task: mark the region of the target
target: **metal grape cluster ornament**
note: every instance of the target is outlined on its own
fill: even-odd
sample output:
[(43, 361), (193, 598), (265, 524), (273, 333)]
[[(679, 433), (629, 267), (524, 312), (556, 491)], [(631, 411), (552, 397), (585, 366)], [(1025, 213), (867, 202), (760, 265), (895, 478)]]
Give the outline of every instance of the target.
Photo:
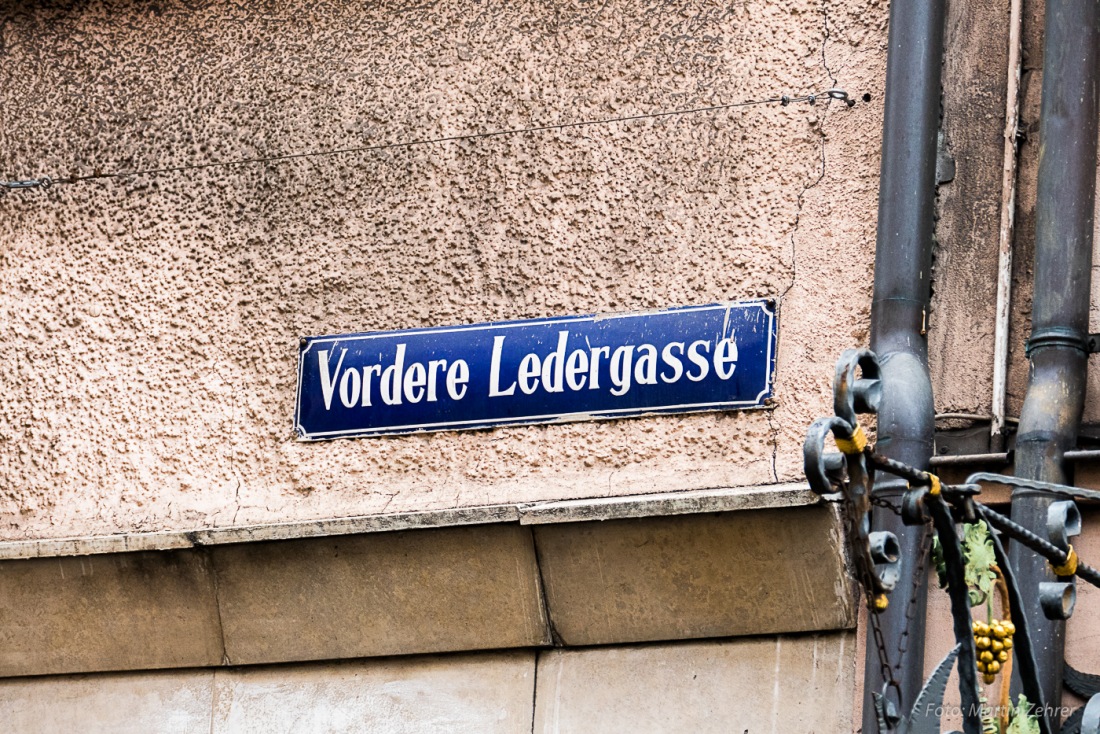
[[(957, 664), (964, 734), (1100, 734), (1100, 678), (1066, 668), (1066, 687), (1089, 701), (1060, 723), (1058, 702), (1044, 701), (1020, 589), (1001, 538), (1011, 539), (1048, 560), (1059, 581), (1040, 585), (1043, 612), (1051, 619), (1067, 619), (1074, 609), (1076, 577), (1100, 587), (1100, 573), (1079, 559), (1069, 540), (1081, 531), (1081, 519), (1074, 499), (1100, 499), (1100, 492), (979, 472), (958, 485), (943, 484), (937, 476), (877, 454), (857, 416), (876, 413), (883, 392), (877, 355), (868, 350), (846, 350), (838, 361), (834, 381), (834, 415), (813, 422), (804, 443), (804, 469), (811, 488), (821, 495), (839, 495), (854, 575), (868, 602), (871, 633), (867, 644), (877, 647), (885, 685), (873, 695), (880, 734), (939, 734), (948, 675)], [(955, 647), (934, 670), (908, 712), (899, 711), (898, 687), (876, 617), (888, 607), (899, 578), (900, 546), (894, 533), (872, 531), (870, 517), (873, 507), (898, 513), (906, 525), (924, 527), (929, 543), (922, 544), (921, 557), (913, 560), (918, 572), (932, 562), (950, 599)], [(1040, 537), (978, 501), (984, 482), (1037, 489), (1062, 497), (1050, 507), (1047, 538)], [(909, 485), (897, 506), (873, 494), (875, 473), (881, 471), (905, 479)], [(1014, 664), (1023, 692), (1013, 705), (1009, 699), (1009, 672)], [(1002, 681), (997, 706), (990, 705), (978, 677), (987, 685)], [(825, 450), (830, 436), (838, 451)]]

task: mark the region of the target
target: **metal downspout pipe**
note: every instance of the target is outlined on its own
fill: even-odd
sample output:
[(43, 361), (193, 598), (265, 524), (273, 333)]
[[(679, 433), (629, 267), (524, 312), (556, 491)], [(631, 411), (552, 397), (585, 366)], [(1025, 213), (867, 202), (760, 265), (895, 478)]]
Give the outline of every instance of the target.
[[(876, 450), (887, 456), (925, 470), (933, 453), (934, 409), (927, 359), (926, 318), (930, 297), (938, 130), (940, 117), (945, 0), (894, 0), (890, 5), (878, 219), (870, 345), (881, 361), (882, 398), (878, 409)], [(917, 575), (916, 560), (920, 556), (923, 528), (904, 526), (898, 516), (881, 510), (874, 512), (873, 529), (894, 532), (901, 546), (902, 573), (887, 610), (878, 616), (890, 662), (902, 665), (892, 673), (899, 685), (899, 711), (909, 711), (923, 683), (926, 580)], [(868, 634), (864, 687), (863, 732), (878, 731), (871, 695), (882, 691), (884, 682), (874, 642)], [(874, 493), (899, 505), (905, 482), (885, 477), (876, 482)]]
[[(1064, 484), (1073, 482), (1063, 455), (1075, 448), (1085, 399), (1095, 183), (1097, 166), (1098, 68), (1100, 61), (1100, 3), (1096, 0), (1046, 0), (1035, 247), (1034, 297), (1031, 335), (1027, 347), (1030, 363), (1029, 380), (1016, 440), (1016, 477)], [(1058, 706), (1061, 698), (1064, 651), (1064, 622), (1047, 620), (1039, 604), (1038, 584), (1056, 579), (1043, 559), (1015, 545), (1009, 553), (1029, 607), (1024, 610), (1031, 624), (1041, 683), (1048, 704)], [(1055, 498), (1041, 491), (1017, 489), (1013, 491), (1011, 519), (1046, 537), (1047, 509)]]

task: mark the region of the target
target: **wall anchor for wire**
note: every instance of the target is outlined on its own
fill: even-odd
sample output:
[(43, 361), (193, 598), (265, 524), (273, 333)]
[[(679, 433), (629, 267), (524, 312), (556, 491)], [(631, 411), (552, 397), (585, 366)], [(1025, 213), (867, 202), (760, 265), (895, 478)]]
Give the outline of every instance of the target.
[(52, 178), (47, 177), (42, 178), (21, 180), (9, 181), (0, 181), (0, 188), (5, 188), (10, 190), (40, 188), (50, 188), (53, 184)]
[(833, 88), (826, 91), (826, 95), (830, 98), (842, 101), (849, 107), (854, 107), (856, 103), (854, 99), (851, 99), (845, 90), (838, 88)]

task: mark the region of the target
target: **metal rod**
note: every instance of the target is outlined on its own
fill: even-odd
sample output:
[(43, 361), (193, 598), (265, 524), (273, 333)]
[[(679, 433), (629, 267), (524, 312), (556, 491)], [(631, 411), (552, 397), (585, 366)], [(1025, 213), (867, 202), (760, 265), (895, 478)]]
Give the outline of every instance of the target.
[[(1031, 337), (1028, 342), (1029, 381), (1016, 440), (1016, 476), (1058, 484), (1070, 484), (1064, 453), (1076, 446), (1085, 397), (1094, 200), (1097, 159), (1097, 124), (1098, 112), (1097, 69), (1100, 64), (1100, 4), (1094, 0), (1046, 0), (1036, 221), (1034, 291)], [(1035, 633), (1037, 660), (1045, 701), (1060, 701), (1064, 658), (1064, 622), (1047, 620), (1039, 604), (1038, 583), (1055, 579), (1046, 561), (1014, 543), (1009, 551), (1027, 605), (1024, 610)], [(1013, 490), (1012, 520), (1031, 531), (1045, 532), (1047, 509), (1057, 496), (1029, 489)]]
[(1040, 494), (1050, 494), (1058, 497), (1076, 500), (1083, 499), (1100, 500), (1100, 491), (1084, 489), (1068, 485), (1062, 485), (1004, 475), (979, 472), (970, 475), (966, 480), (966, 485), (972, 485), (979, 482), (997, 483), (1018, 488)]
[[(1036, 535), (1017, 523), (984, 505), (976, 503), (979, 512), (990, 524), (1007, 535), (1015, 541), (1025, 546), (1046, 560), (1048, 564), (1063, 565), (1068, 559), (1068, 554), (1060, 548)], [(1100, 587), (1100, 572), (1083, 562), (1078, 561), (1075, 575), (1087, 581), (1094, 586)]]
[(971, 630), (972, 621), (968, 590), (965, 579), (965, 561), (950, 508), (941, 497), (927, 496), (925, 504), (939, 538), (947, 579), (947, 592), (950, 600), (954, 637), (960, 648), (958, 659), (959, 688), (963, 714), (963, 734), (982, 734), (982, 724), (980, 714), (980, 695), (977, 678), (977, 655)]
[[(1052, 727), (1042, 687), (1039, 683), (1039, 677), (1034, 648), (1027, 615), (1018, 614), (1013, 616), (1018, 626), (1018, 643), (1014, 653), (1017, 663), (1016, 674), (1029, 701), (1038, 707), (1037, 713), (1041, 734), (1051, 734)], [(1004, 545), (997, 533), (991, 533), (996, 558), (1003, 572), (1011, 609), (1022, 609), (1023, 601), (1014, 569), (1005, 551)], [(989, 508), (978, 507), (983, 512)]]
[[(924, 325), (929, 301), (933, 240), (936, 155), (940, 113), (945, 0), (895, 0), (890, 5), (879, 201), (870, 346), (879, 355), (883, 398), (879, 406), (876, 451), (917, 468), (926, 469), (933, 451), (934, 413)], [(874, 513), (873, 530), (894, 532), (900, 542), (901, 574), (889, 607), (879, 616), (886, 648), (896, 651), (907, 627), (908, 651), (897, 672), (901, 711), (910, 710), (923, 684), (923, 673), (926, 584), (915, 574), (921, 553), (922, 529), (905, 526), (899, 517), (886, 511)], [(872, 695), (881, 692), (884, 683), (873, 645), (869, 645), (864, 686), (863, 731), (878, 729)], [(906, 487), (903, 479), (880, 475), (873, 492), (882, 499), (900, 498)]]
[(1002, 176), (1001, 213), (999, 238), (997, 296), (995, 322), (991, 435), (991, 448), (996, 451), (1004, 447), (1005, 408), (1007, 385), (1008, 347), (1010, 322), (1013, 246), (1015, 215), (1019, 103), (1019, 90), (1021, 75), (1021, 46), (1022, 0), (1012, 0), (1010, 9), (1008, 63)]
[[(996, 463), (1007, 464), (1010, 460), (1010, 454), (1006, 451), (996, 453), (989, 453), (954, 455), (933, 456), (929, 462), (932, 467), (942, 466), (965, 465), (987, 463)], [(1100, 450), (1092, 449), (1067, 450), (1063, 455), (1064, 462), (1083, 462), (1100, 460)]]
[(942, 466), (965, 465), (985, 463), (999, 463), (1003, 464), (1008, 463), (1008, 453), (1004, 452), (998, 453), (991, 453), (960, 455), (940, 456), (933, 456), (929, 462), (932, 467)]
[[(936, 420), (946, 420), (951, 419), (992, 422), (993, 416), (979, 413), (957, 412), (949, 412), (945, 413), (938, 413), (934, 416)], [(1008, 417), (1003, 417), (1003, 423), (1015, 424), (1018, 423), (1018, 418)]]

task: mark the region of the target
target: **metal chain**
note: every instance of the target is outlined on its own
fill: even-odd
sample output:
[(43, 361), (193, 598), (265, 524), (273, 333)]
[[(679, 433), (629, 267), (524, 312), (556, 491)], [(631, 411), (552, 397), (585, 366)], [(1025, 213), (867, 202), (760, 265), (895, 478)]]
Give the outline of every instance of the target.
[[(881, 665), (884, 669), (883, 678), (893, 686), (898, 685), (893, 675), (894, 670), (900, 671), (903, 660), (908, 651), (911, 627), (917, 611), (918, 591), (923, 581), (931, 551), (933, 533), (930, 520), (926, 520), (922, 527), (923, 531), (917, 567), (913, 575), (909, 598), (904, 618), (904, 623), (897, 646), (898, 661), (891, 667), (884, 637), (876, 614), (870, 612), (874, 639)], [(900, 517), (902, 510), (887, 499), (871, 495), (871, 504), (876, 507), (887, 510)]]
[(870, 502), (873, 506), (885, 509), (900, 517), (902, 513), (901, 510), (888, 500), (884, 498), (871, 495)]
[(881, 628), (880, 622), (875, 611), (869, 609), (868, 611), (872, 633), (879, 660), (880, 668), (880, 672), (884, 681), (897, 692), (900, 698), (900, 685), (894, 676), (894, 671), (889, 662), (886, 643)]
[[(900, 672), (902, 661), (908, 650), (911, 626), (916, 614), (919, 588), (924, 583), (928, 559), (931, 554), (932, 540), (934, 535), (930, 518), (926, 518), (924, 523), (919, 558), (912, 579), (909, 599), (904, 618), (904, 625), (898, 639), (898, 661), (894, 667)], [(923, 484), (931, 482), (931, 475), (876, 453), (872, 451), (866, 452), (872, 464), (889, 472), (899, 474), (910, 481)], [(903, 516), (900, 508), (885, 498), (872, 496), (871, 501), (873, 506), (887, 510), (899, 517)]]
[(917, 610), (917, 598), (920, 585), (924, 582), (928, 561), (930, 557), (934, 535), (930, 519), (927, 519), (923, 527), (923, 533), (919, 561), (913, 578), (909, 602), (905, 616), (905, 623), (898, 643), (899, 661), (897, 665), (900, 672), (901, 662), (908, 650), (909, 634), (911, 625)]
[[(858, 579), (867, 603), (868, 615), (875, 647), (879, 661), (880, 671), (883, 681), (893, 688), (900, 698), (900, 686), (894, 675), (894, 669), (890, 664), (888, 651), (881, 628), (879, 616), (871, 606), (870, 602), (873, 598), (872, 584), (866, 570), (861, 568), (861, 564), (855, 564), (860, 571)], [(848, 525), (846, 534), (850, 542), (858, 536), (856, 529), (858, 520), (855, 516), (853, 504), (845, 492), (843, 504), (846, 524)], [(884, 501), (872, 496), (871, 501), (875, 505)]]

